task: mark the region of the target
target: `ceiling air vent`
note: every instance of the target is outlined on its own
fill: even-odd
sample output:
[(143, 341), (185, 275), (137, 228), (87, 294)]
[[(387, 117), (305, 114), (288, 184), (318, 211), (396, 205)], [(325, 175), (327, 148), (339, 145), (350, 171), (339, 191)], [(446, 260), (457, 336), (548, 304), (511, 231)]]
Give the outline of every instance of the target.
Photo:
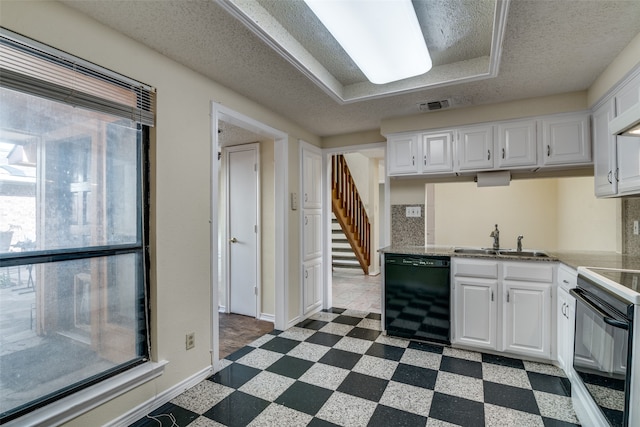
[(426, 102), (418, 104), (419, 110), (422, 112), (427, 112), (440, 110), (449, 108), (451, 105), (450, 99), (445, 99), (445, 100)]

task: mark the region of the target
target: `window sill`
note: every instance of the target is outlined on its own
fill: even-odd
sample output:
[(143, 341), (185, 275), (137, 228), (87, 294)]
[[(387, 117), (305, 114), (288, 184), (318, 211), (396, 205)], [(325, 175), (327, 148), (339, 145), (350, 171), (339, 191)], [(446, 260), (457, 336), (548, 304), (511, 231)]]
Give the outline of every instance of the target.
[(50, 404), (4, 424), (7, 427), (30, 425), (60, 425), (82, 414), (163, 374), (166, 361), (149, 362), (131, 369), (88, 388)]

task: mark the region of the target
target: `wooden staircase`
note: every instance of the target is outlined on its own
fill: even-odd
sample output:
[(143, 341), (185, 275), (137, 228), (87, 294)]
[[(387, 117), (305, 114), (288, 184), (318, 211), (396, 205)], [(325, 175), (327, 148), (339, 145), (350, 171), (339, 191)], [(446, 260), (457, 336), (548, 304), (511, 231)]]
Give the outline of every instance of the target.
[(332, 158), (332, 211), (346, 238), (364, 274), (368, 274), (370, 263), (370, 225), (368, 217), (352, 177), (345, 159), (343, 155), (334, 155)]

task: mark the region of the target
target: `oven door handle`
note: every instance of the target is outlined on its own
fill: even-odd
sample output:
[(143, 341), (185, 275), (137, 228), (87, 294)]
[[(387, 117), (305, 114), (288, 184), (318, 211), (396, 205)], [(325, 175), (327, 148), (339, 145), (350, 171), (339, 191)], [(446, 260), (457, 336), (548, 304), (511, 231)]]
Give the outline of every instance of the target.
[(596, 305), (589, 299), (584, 290), (577, 288), (573, 288), (575, 289), (570, 289), (570, 294), (596, 312), (601, 316), (604, 322), (614, 327), (627, 330), (630, 328), (628, 322), (622, 321), (614, 318), (608, 313), (601, 308)]

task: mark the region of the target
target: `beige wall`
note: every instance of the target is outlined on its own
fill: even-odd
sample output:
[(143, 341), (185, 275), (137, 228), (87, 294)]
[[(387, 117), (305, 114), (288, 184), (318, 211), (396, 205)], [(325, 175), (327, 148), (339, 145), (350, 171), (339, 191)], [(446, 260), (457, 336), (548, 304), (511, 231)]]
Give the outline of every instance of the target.
[(338, 148), (355, 145), (378, 143), (386, 141), (386, 138), (380, 135), (380, 132), (377, 130), (359, 132), (322, 138), (322, 148)]
[(620, 79), (624, 78), (627, 73), (640, 63), (640, 33), (634, 37), (634, 38), (624, 50), (615, 59), (596, 80), (589, 89), (588, 94), (588, 104), (590, 108), (601, 99)]
[(581, 91), (557, 95), (520, 100), (489, 105), (484, 105), (440, 111), (383, 120), (381, 124), (381, 134), (386, 135), (400, 132), (453, 127), (476, 123), (511, 119), (550, 114), (587, 110), (587, 91)]
[(390, 205), (417, 204), (425, 204), (424, 187), (425, 181), (420, 179), (391, 178), (390, 181)]
[[(162, 376), (68, 423), (76, 426), (101, 425), (143, 403), (210, 365), (211, 330), (210, 319), (211, 286), (210, 271), (210, 175), (211, 137), (210, 101), (215, 100), (230, 108), (289, 134), (289, 186), (297, 189), (298, 177), (298, 137), (318, 146), (320, 140), (289, 121), (116, 32), (57, 2), (43, 1), (3, 1), (1, 5), (0, 24), (6, 28), (151, 85), (157, 88), (157, 127), (152, 131), (151, 292), (151, 323), (153, 359), (170, 361)], [(290, 214), (288, 267), (290, 307), (284, 310), (292, 316), (299, 315), (298, 219)], [(184, 348), (185, 333), (194, 331), (196, 336), (196, 347), (188, 352)], [(264, 299), (265, 308), (271, 303)], [(264, 245), (273, 246), (267, 240)]]
[(524, 246), (529, 248), (546, 249), (555, 248), (557, 230), (556, 225), (556, 179), (511, 181), (511, 185), (503, 187), (486, 187), (478, 188), (475, 183), (436, 184), (434, 189), (435, 201), (435, 245), (460, 246), (472, 246), (491, 247), (493, 240), (489, 235), (494, 228), (495, 223), (499, 225), (501, 247), (512, 248), (516, 246), (516, 237), (521, 234), (525, 236), (523, 242)]
[(501, 248), (515, 248), (517, 235), (524, 235), (523, 248), (551, 250), (587, 250), (620, 251), (620, 201), (616, 199), (596, 199), (593, 192), (593, 177), (576, 178), (513, 180), (509, 186), (478, 188), (475, 183), (434, 184), (435, 226), (435, 244), (449, 246), (469, 246), (490, 247), (494, 241), (489, 236), (496, 222), (499, 226)]
[(621, 230), (620, 199), (596, 199), (594, 195), (594, 182), (592, 177), (558, 179), (558, 190), (557, 211), (558, 225), (557, 248), (561, 250), (600, 250), (621, 252)]
[(374, 173), (370, 169), (370, 159), (359, 153), (345, 153), (344, 156), (357, 189), (368, 215), (371, 215), (370, 196), (370, 173)]

